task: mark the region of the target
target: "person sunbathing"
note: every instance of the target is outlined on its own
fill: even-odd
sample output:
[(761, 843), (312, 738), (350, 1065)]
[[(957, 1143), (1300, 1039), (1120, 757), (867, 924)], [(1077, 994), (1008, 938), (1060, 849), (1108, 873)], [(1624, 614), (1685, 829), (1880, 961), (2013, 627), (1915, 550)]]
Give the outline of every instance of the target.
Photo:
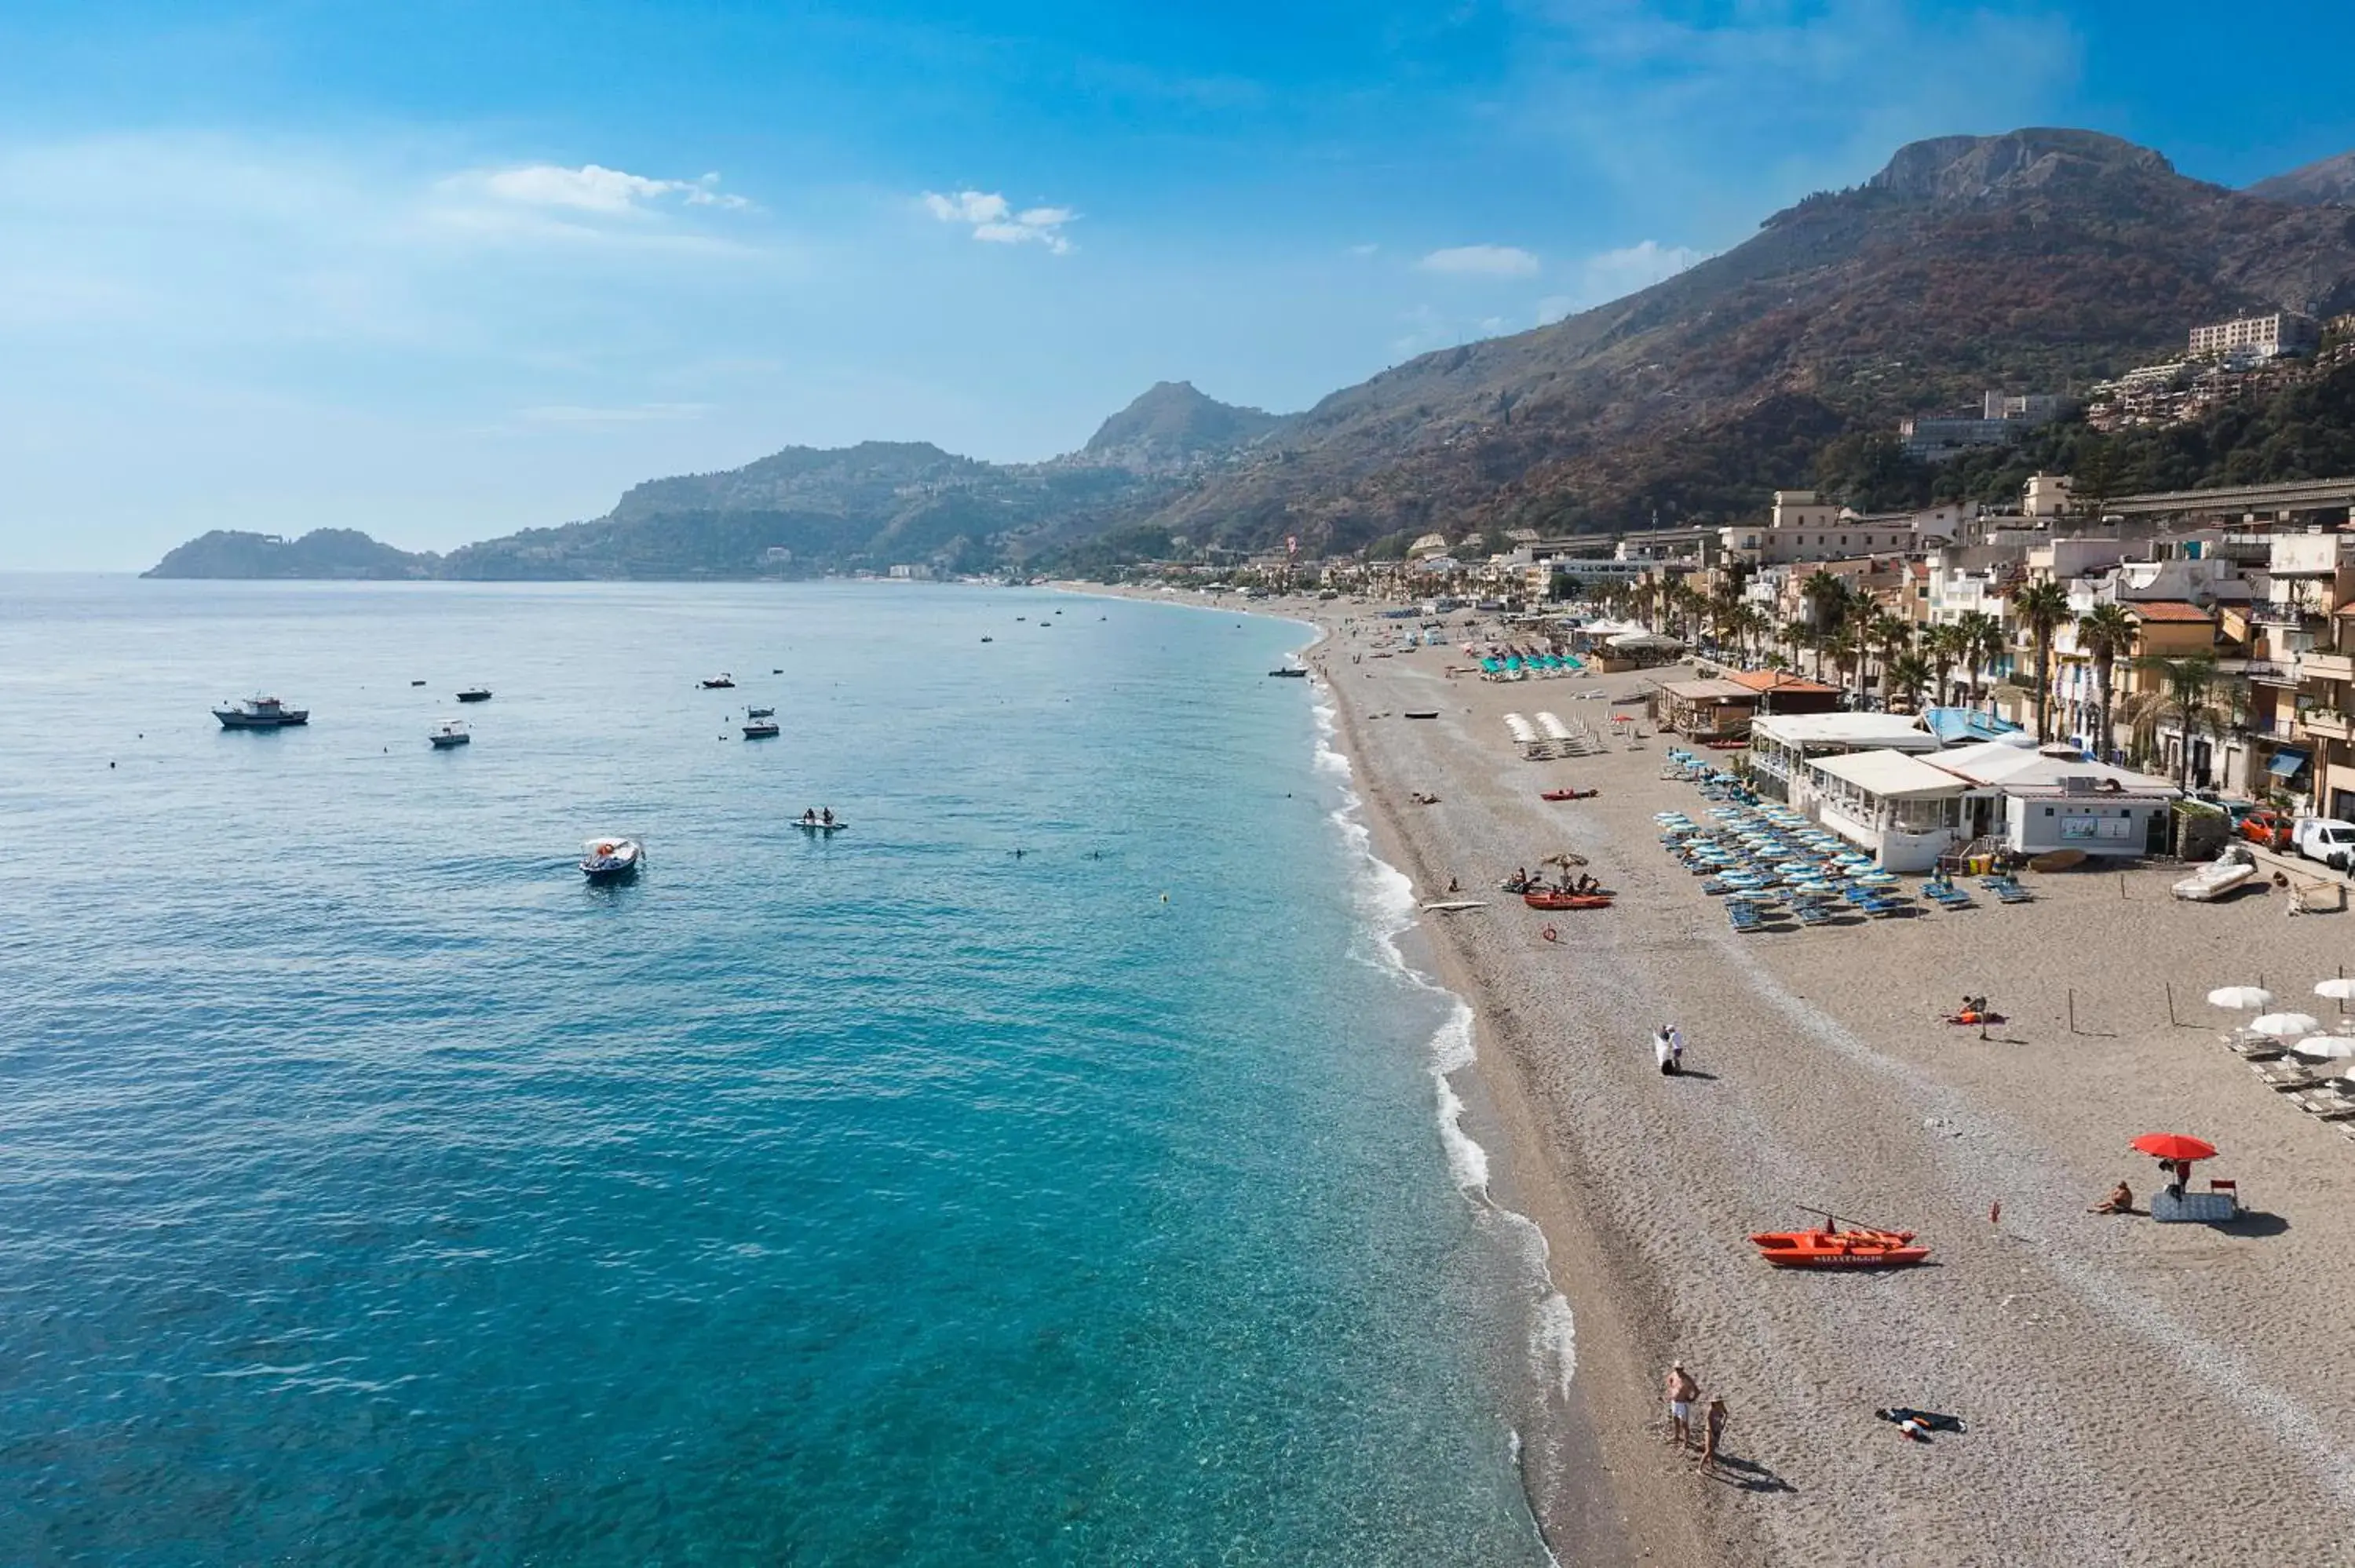
[(2133, 1196), (2129, 1184), (2122, 1180), (2102, 1202), (2091, 1207), (2088, 1212), (2098, 1214), (2133, 1213)]

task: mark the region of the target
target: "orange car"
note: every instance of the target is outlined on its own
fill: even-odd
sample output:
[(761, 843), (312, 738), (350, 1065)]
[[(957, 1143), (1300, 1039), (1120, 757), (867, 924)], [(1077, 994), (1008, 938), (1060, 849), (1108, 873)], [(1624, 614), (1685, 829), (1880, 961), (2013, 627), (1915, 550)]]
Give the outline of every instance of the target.
[(2292, 820), (2283, 813), (2267, 809), (2252, 811), (2238, 823), (2238, 834), (2242, 838), (2275, 851), (2287, 851), (2292, 841)]

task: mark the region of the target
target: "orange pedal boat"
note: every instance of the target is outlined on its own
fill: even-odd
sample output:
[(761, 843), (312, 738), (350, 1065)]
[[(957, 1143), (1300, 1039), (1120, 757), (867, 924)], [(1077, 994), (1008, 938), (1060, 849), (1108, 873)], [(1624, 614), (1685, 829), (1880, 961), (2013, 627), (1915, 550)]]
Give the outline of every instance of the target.
[(1784, 1268), (1873, 1268), (1904, 1266), (1922, 1263), (1929, 1256), (1929, 1247), (1913, 1245), (1914, 1233), (1866, 1228), (1838, 1229), (1836, 1223), (1829, 1227), (1804, 1231), (1753, 1234), (1749, 1238), (1770, 1266)]

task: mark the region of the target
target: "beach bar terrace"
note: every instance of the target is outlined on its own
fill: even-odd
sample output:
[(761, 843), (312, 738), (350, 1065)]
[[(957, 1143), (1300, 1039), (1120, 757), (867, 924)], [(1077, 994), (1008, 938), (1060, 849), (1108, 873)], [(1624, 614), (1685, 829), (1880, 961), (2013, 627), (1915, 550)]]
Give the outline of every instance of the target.
[(1951, 850), (1962, 836), (1962, 805), (1970, 786), (1962, 779), (1903, 751), (1879, 749), (1827, 757), (1807, 762), (1807, 791), (1815, 800), (1817, 814), (1827, 828), (1873, 854), (1881, 869), (1892, 872), (1925, 872), (1934, 868), (1940, 855)]
[(1758, 701), (1757, 694), (1742, 683), (1730, 679), (1697, 679), (1660, 682), (1653, 694), (1653, 715), (1660, 725), (1700, 741), (1747, 737)]
[(2019, 734), (1939, 753), (1934, 766), (1975, 787), (1964, 810), (1964, 830), (1970, 838), (2000, 832), (2009, 849), (2029, 855), (2071, 848), (2095, 856), (2131, 858), (2147, 853), (2163, 842), (2169, 808), (2180, 792), (2168, 780), (2097, 762), (2069, 745), (2038, 747), (2027, 735)]
[(1760, 792), (1804, 810), (1810, 796), (1806, 764), (1818, 758), (1881, 749), (1914, 754), (1936, 751), (1940, 740), (1906, 715), (1837, 712), (1814, 714), (1760, 714), (1752, 720), (1749, 756), (1753, 785)]

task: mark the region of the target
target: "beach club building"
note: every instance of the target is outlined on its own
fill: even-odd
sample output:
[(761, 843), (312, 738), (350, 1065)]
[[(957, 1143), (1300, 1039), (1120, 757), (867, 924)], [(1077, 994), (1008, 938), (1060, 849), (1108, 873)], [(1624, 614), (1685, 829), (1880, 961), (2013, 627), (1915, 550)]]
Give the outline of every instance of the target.
[(1759, 695), (1748, 686), (1732, 680), (1719, 678), (1659, 682), (1651, 703), (1653, 716), (1660, 725), (1688, 737), (1703, 741), (1748, 736)]
[(1751, 722), (1749, 759), (1753, 787), (1763, 793), (1806, 811), (1812, 800), (1809, 763), (1824, 758), (1879, 750), (1917, 754), (1937, 751), (1942, 742), (1911, 716), (1879, 713), (1758, 714)]
[(1810, 757), (1792, 796), (1795, 804), (1816, 814), (1825, 827), (1873, 854), (1883, 870), (1923, 873), (1934, 867), (1939, 856), (1988, 838), (2025, 856), (2073, 849), (2095, 857), (2132, 858), (2163, 848), (2169, 809), (2179, 792), (2168, 781), (2103, 764), (2065, 745), (2040, 747), (2025, 734), (1944, 750), (1875, 749)]
[(1963, 807), (1971, 787), (1962, 779), (1914, 755), (1891, 748), (1824, 757), (1808, 762), (1806, 793), (1812, 797), (1816, 814), (1827, 829), (1873, 854), (1881, 869), (1899, 872), (1929, 870), (1963, 838)]

